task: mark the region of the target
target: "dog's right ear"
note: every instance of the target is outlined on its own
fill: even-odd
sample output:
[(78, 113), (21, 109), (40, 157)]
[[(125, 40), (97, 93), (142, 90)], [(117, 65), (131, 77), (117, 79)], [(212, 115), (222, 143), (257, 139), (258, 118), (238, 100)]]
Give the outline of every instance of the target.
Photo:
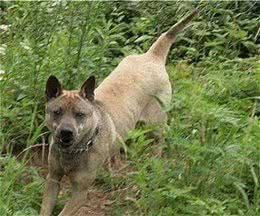
[(61, 85), (59, 81), (55, 76), (51, 75), (48, 79), (46, 83), (46, 87), (45, 92), (47, 101), (48, 101), (53, 98), (56, 98), (62, 94), (62, 89)]
[(79, 94), (84, 98), (88, 99), (89, 101), (93, 101), (94, 99), (94, 93), (96, 80), (95, 82), (95, 76), (90, 76), (84, 83), (81, 88)]

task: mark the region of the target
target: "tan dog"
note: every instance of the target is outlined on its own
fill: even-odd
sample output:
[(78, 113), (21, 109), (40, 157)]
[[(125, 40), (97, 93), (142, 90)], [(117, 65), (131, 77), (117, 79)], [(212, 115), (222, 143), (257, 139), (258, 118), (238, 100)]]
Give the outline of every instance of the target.
[(65, 206), (60, 215), (75, 215), (79, 208), (86, 204), (88, 187), (93, 181), (102, 164), (113, 154), (115, 145), (117, 139), (124, 139), (130, 129), (133, 129), (138, 121), (142, 121), (149, 123), (163, 124), (166, 120), (166, 116), (161, 107), (158, 99), (165, 105), (169, 104), (171, 100), (172, 90), (168, 75), (165, 68), (166, 58), (171, 45), (175, 38), (176, 34), (186, 27), (197, 13), (196, 10), (186, 18), (176, 24), (168, 31), (162, 34), (159, 38), (145, 54), (127, 56), (117, 67), (100, 85), (96, 90), (95, 87), (95, 78), (91, 77), (85, 82), (79, 91), (64, 91), (56, 77), (50, 76), (46, 85), (46, 95), (47, 99), (46, 114), (47, 125), (53, 134), (53, 141), (50, 148), (49, 159), (49, 171), (40, 214), (43, 216), (51, 215), (54, 208), (59, 190), (59, 183), (62, 177), (66, 175), (70, 178), (72, 185), (73, 192), (71, 200)]

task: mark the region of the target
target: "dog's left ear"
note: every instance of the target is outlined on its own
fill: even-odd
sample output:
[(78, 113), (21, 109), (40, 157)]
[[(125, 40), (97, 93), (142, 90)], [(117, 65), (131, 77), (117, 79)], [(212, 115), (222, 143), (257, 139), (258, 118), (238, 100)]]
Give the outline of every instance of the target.
[(81, 88), (79, 94), (84, 98), (88, 99), (89, 101), (93, 101), (94, 99), (95, 82), (95, 78), (94, 76), (90, 76), (84, 83)]

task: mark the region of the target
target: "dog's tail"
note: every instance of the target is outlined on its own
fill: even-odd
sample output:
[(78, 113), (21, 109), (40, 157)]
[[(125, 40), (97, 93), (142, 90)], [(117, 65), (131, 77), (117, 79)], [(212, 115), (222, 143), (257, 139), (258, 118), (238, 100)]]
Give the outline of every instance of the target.
[(164, 61), (166, 61), (166, 58), (168, 54), (170, 48), (177, 34), (178, 33), (184, 29), (191, 21), (194, 17), (198, 15), (198, 11), (196, 8), (191, 14), (184, 18), (180, 21), (174, 25), (166, 32), (161, 35), (157, 40), (150, 48), (147, 53), (151, 53), (159, 57)]

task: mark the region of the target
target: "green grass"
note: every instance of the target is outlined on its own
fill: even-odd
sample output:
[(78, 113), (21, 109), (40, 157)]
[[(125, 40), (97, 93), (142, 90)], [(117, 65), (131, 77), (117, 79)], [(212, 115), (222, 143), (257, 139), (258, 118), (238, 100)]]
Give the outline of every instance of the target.
[[(191, 28), (180, 35), (168, 59), (168, 70), (173, 87), (173, 101), (167, 109), (169, 114), (168, 126), (165, 131), (165, 142), (160, 146), (145, 137), (145, 129), (137, 129), (130, 132), (131, 145), (127, 149), (127, 157), (124, 161), (124, 167), (121, 171), (105, 172), (97, 178), (95, 186), (113, 202), (105, 208), (108, 215), (220, 215), (260, 216), (260, 102), (260, 72), (258, 23), (259, 2), (184, 2), (178, 3), (142, 2), (137, 4), (96, 2), (83, 4), (79, 2), (55, 3), (41, 2), (1, 2), (0, 5), (6, 13), (1, 16), (4, 24), (11, 24), (8, 30), (1, 32), (0, 69), (4, 71), (0, 76), (1, 105), (0, 130), (1, 143), (0, 170), (0, 215), (38, 215), (42, 196), (44, 181), (39, 168), (27, 166), (28, 157), (23, 161), (17, 161), (11, 152), (18, 152), (27, 147), (40, 143), (48, 142), (49, 133), (44, 124), (44, 87), (46, 79), (50, 74), (57, 75), (68, 89), (78, 88), (89, 74), (95, 74), (99, 81), (103, 80), (125, 55), (141, 52), (149, 47), (154, 38), (194, 7), (199, 7), (201, 12), (199, 17)], [(61, 209), (68, 195), (60, 195), (55, 213)], [(158, 155), (158, 148), (162, 148), (162, 156)]]
[[(205, 71), (205, 65), (187, 65), (183, 63), (168, 67), (174, 88), (174, 97), (169, 116), (169, 125), (165, 135), (166, 141), (163, 145), (163, 157), (156, 156), (156, 150), (159, 146), (146, 139), (143, 133), (139, 130), (133, 131), (129, 136), (133, 140), (128, 150), (128, 157), (125, 163), (128, 167), (119, 173), (106, 173), (99, 177), (97, 187), (116, 201), (107, 210), (112, 215), (121, 215), (126, 212), (130, 215), (260, 215), (259, 181), (260, 167), (260, 122), (257, 116), (259, 110), (257, 85), (253, 85), (260, 82), (259, 75), (259, 68), (256, 64), (256, 59), (237, 60), (237, 71), (232, 71), (233, 65), (227, 62), (222, 63), (210, 61), (212, 66)], [(40, 204), (43, 179), (39, 177), (35, 169), (28, 168), (11, 157), (3, 157), (4, 167), (1, 177), (0, 215), (34, 215)], [(252, 96), (242, 97), (246, 88), (256, 92)]]

